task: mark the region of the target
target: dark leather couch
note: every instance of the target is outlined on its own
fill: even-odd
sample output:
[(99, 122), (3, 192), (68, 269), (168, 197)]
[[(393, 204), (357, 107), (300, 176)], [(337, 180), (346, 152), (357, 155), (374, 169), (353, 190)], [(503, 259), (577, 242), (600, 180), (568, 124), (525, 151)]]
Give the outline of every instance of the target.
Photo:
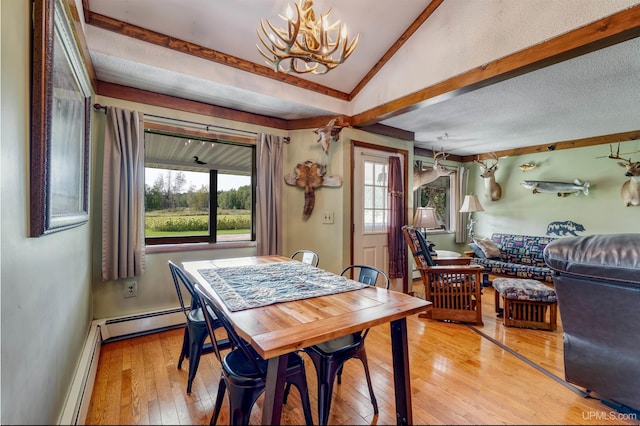
[(640, 234), (610, 234), (560, 238), (548, 244), (544, 251), (545, 262), (554, 272), (554, 279), (564, 334), (565, 377), (567, 381), (591, 391), (597, 396), (610, 403), (622, 404), (635, 410), (640, 410)]

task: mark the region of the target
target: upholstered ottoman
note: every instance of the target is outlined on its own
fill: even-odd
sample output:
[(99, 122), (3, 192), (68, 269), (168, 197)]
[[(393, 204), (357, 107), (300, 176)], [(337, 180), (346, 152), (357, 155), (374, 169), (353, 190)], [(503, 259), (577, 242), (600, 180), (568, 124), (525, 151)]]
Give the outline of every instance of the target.
[[(557, 323), (557, 297), (554, 289), (538, 281), (530, 279), (506, 278), (495, 278), (492, 285), (495, 289), (495, 302), (496, 312), (500, 313), (500, 296), (504, 299), (503, 317), (505, 326), (533, 328), (556, 331)], [(549, 314), (547, 321), (547, 310)]]

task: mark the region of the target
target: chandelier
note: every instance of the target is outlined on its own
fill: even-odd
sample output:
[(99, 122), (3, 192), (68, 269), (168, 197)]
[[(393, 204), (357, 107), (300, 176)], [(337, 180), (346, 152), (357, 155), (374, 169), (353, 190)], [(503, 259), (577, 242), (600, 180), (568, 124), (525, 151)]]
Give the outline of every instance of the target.
[(278, 15), (288, 24), (286, 29), (276, 28), (266, 19), (267, 28), (262, 18), (260, 22), (263, 35), (257, 28), (258, 36), (265, 50), (258, 44), (256, 45), (259, 51), (266, 59), (269, 66), (273, 68), (275, 72), (295, 72), (301, 74), (311, 73), (317, 75), (325, 74), (342, 63), (351, 55), (358, 43), (359, 35), (350, 42), (347, 33), (346, 25), (340, 26), (340, 21), (329, 24), (328, 18), (331, 8), (316, 21), (312, 0), (300, 0), (295, 4), (297, 16), (294, 21), (291, 6), (287, 5), (286, 16)]

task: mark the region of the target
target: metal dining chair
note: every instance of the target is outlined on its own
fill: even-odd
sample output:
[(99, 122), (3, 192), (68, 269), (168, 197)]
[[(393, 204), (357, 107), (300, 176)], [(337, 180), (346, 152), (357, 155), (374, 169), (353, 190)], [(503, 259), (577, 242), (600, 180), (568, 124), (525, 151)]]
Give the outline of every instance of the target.
[[(208, 333), (206, 325), (204, 312), (195, 293), (195, 288), (185, 272), (172, 261), (168, 261), (169, 268), (172, 276), (182, 311), (185, 315), (186, 319), (185, 331), (181, 351), (178, 362), (177, 368), (181, 369), (183, 360), (186, 356), (189, 360), (189, 369), (188, 376), (187, 393), (191, 393), (192, 384), (195, 377)], [(184, 299), (181, 288), (185, 288), (191, 297), (191, 302), (190, 306), (185, 305)], [(222, 325), (212, 312), (208, 312), (212, 319), (212, 323), (215, 329), (222, 327)], [(222, 348), (227, 348), (231, 345), (228, 339), (221, 339), (216, 343)]]
[[(362, 362), (364, 369), (374, 413), (378, 415), (378, 407), (373, 389), (369, 371), (364, 342), (369, 330), (367, 329), (302, 349), (309, 355), (313, 362), (317, 373), (318, 391), (318, 421), (320, 425), (327, 425), (330, 411), (333, 387), (336, 377), (339, 385), (341, 382), (342, 370), (345, 362), (356, 357)], [(368, 265), (350, 265), (343, 269), (340, 275), (356, 273), (358, 281), (375, 287), (380, 276), (384, 288), (389, 289), (390, 285), (389, 277), (384, 271)], [(289, 385), (285, 389), (285, 402), (289, 391)]]
[[(218, 390), (213, 413), (209, 425), (216, 425), (225, 393), (228, 390), (230, 410), (230, 425), (247, 425), (249, 422), (251, 410), (257, 399), (266, 389), (267, 362), (244, 340), (238, 335), (230, 321), (200, 286), (196, 283), (195, 290), (201, 304), (211, 310), (225, 329), (234, 348), (223, 357), (214, 337), (215, 323), (210, 316), (205, 316), (205, 323), (212, 340), (215, 353), (222, 366)], [(290, 385), (296, 386), (301, 396), (306, 425), (312, 425), (312, 418), (303, 358), (296, 353), (290, 353), (288, 359), (285, 381), (288, 389)]]
[(301, 262), (309, 264), (313, 266), (317, 267), (319, 263), (319, 255), (315, 252), (311, 250), (305, 249), (295, 251), (291, 256), (290, 255), (291, 259), (300, 260)]

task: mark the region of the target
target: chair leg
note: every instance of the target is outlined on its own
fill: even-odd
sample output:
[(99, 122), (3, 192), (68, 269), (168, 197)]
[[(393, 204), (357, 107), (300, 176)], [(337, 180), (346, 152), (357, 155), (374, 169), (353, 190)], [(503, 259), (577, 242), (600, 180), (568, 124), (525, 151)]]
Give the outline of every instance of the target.
[(369, 370), (368, 365), (366, 353), (364, 346), (363, 345), (359, 353), (356, 357), (360, 359), (364, 367), (365, 375), (367, 382), (371, 400), (374, 410), (374, 414), (378, 414), (379, 412), (376, 398), (375, 397), (373, 389)]
[(305, 373), (303, 368), (301, 368), (299, 373), (288, 377), (287, 386), (286, 384), (285, 393), (289, 390), (291, 385), (295, 385), (300, 394), (306, 425), (312, 425), (313, 421), (311, 412), (307, 381), (306, 378)]
[(216, 399), (213, 413), (210, 421), (210, 425), (212, 426), (216, 424), (221, 408), (226, 388), (226, 384), (223, 377), (221, 376), (218, 387), (217, 395)]
[(207, 334), (203, 333), (196, 333), (196, 330), (191, 330), (190, 334), (189, 359), (189, 370), (188, 379), (187, 394), (191, 393), (192, 383), (195, 377), (198, 368), (203, 346), (206, 339)]
[(189, 337), (188, 328), (185, 324), (185, 327), (182, 346), (177, 367), (179, 369), (181, 369), (182, 363), (186, 355), (188, 358), (189, 344)]
[(336, 367), (330, 359), (319, 355), (312, 351), (308, 351), (307, 353), (313, 361), (317, 375), (317, 384), (318, 390), (317, 394), (318, 400), (318, 425), (327, 425), (330, 411), (333, 386), (333, 383), (336, 378), (337, 370), (341, 367)]

